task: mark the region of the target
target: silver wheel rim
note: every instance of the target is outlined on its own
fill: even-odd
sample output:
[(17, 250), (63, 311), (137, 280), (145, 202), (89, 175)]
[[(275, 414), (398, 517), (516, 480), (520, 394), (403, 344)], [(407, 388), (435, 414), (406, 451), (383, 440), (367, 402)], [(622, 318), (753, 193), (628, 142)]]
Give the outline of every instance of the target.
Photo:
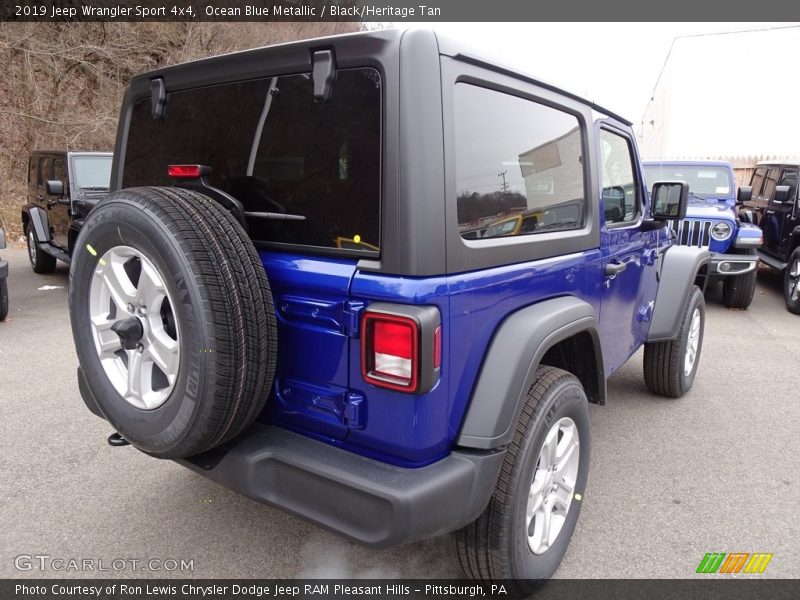
[[(174, 304), (161, 274), (152, 262), (138, 250), (125, 246), (117, 246), (107, 251), (99, 260), (91, 282), (89, 298), (89, 308), (92, 332), (96, 351), (106, 375), (118, 393), (132, 406), (145, 410), (156, 409), (166, 402), (177, 380), (180, 362), (179, 327), (172, 308)], [(122, 338), (111, 328), (124, 321), (141, 324), (141, 335), (135, 348), (124, 349)]]
[(29, 230), (28, 235), (28, 250), (29, 258), (32, 264), (35, 264), (37, 251), (35, 238), (33, 230)]
[(526, 511), (525, 530), (530, 550), (538, 555), (547, 551), (557, 539), (566, 521), (574, 496), (580, 459), (578, 430), (573, 420), (565, 416), (552, 426), (546, 436), (538, 460), (529, 492)]
[(686, 355), (683, 361), (683, 373), (688, 377), (694, 368), (694, 364), (697, 359), (697, 348), (700, 343), (700, 308), (695, 308), (692, 314), (692, 322), (689, 326), (689, 336), (686, 341)]
[(800, 260), (795, 260), (792, 265), (789, 271), (788, 290), (788, 295), (791, 301), (794, 302), (800, 298)]

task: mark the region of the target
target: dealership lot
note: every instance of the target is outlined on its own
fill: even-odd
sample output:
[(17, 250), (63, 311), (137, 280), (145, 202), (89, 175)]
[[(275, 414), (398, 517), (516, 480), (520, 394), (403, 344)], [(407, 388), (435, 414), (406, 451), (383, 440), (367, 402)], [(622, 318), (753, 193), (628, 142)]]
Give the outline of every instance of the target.
[[(67, 312), (67, 270), (62, 264), (52, 276), (33, 275), (24, 250), (5, 250), (2, 255), (10, 261), (10, 320), (0, 324), (0, 405), (2, 409), (0, 468), (0, 577), (108, 576), (100, 567), (123, 566), (120, 576), (245, 577), (456, 577), (460, 574), (447, 537), (379, 552), (357, 546), (303, 521), (244, 498), (173, 463), (150, 458), (131, 448), (113, 449), (104, 441), (112, 429), (85, 409), (76, 388), (76, 361)], [(800, 454), (800, 317), (785, 311), (779, 278), (762, 270), (753, 306), (747, 311), (727, 311), (719, 302), (719, 289), (709, 292), (705, 344), (694, 389), (683, 399), (669, 400), (649, 395), (641, 377), (641, 357), (635, 358), (609, 381), (609, 405), (592, 408), (593, 450), (590, 480), (580, 521), (557, 577), (690, 577), (706, 552), (769, 552), (775, 555), (763, 576), (800, 578), (800, 474), (797, 467)], [(17, 559), (22, 555), (77, 560), (95, 570), (79, 571), (40, 570), (41, 559)]]

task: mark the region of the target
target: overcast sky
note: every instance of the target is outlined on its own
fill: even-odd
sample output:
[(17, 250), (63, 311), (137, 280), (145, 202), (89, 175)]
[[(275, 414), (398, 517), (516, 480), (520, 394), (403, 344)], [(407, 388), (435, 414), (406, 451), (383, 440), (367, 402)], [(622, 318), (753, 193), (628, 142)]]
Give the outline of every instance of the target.
[[(640, 123), (675, 37), (747, 30), (781, 28), (777, 34), (760, 34), (758, 48), (743, 50), (740, 56), (730, 52), (730, 36), (710, 35), (700, 44), (693, 44), (696, 54), (683, 68), (692, 68), (690, 82), (695, 87), (703, 72), (714, 73), (714, 64), (723, 64), (734, 75), (695, 91), (713, 96), (715, 100), (706, 110), (713, 110), (720, 127), (732, 127), (725, 108), (736, 113), (736, 94), (757, 92), (752, 71), (745, 62), (754, 60), (754, 53), (778, 59), (797, 58), (800, 47), (800, 26), (795, 23), (458, 23), (425, 24), (396, 25), (431, 28), (479, 47), (483, 54), (592, 100), (636, 123)], [(784, 79), (782, 93), (787, 99), (787, 105), (797, 106), (796, 99), (800, 97), (800, 77), (793, 66), (794, 76)], [(748, 152), (742, 149), (762, 144), (753, 152), (766, 152), (763, 139), (739, 140), (729, 152)], [(710, 151), (690, 144), (684, 154)], [(749, 115), (736, 114), (737, 119), (754, 117)], [(673, 115), (676, 120), (682, 120), (684, 115)], [(725, 55), (717, 50), (726, 47)], [(792, 143), (800, 137), (792, 135)], [(787, 25), (795, 28), (786, 32)], [(787, 43), (794, 46), (787, 50)], [(765, 146), (777, 146), (777, 142)]]

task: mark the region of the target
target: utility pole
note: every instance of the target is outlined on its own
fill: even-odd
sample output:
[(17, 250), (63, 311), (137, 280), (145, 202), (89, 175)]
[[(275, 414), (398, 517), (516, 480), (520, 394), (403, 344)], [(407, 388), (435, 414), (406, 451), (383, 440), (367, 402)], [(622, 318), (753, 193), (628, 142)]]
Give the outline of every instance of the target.
[(508, 191), (508, 185), (506, 182), (506, 178), (507, 170), (505, 170), (497, 174), (498, 177), (502, 177), (503, 183), (502, 181), (501, 190), (504, 193)]

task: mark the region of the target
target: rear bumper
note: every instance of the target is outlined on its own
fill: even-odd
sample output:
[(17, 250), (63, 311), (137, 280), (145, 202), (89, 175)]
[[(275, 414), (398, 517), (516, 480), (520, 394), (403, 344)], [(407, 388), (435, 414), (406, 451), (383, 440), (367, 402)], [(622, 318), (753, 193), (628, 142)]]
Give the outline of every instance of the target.
[(754, 271), (757, 267), (759, 259), (757, 255), (711, 253), (711, 258), (708, 271), (709, 275), (721, 277), (734, 276), (745, 274)]
[[(505, 449), (484, 451), (457, 450), (436, 463), (417, 469), (401, 468), (352, 453), (278, 427), (256, 423), (242, 435), (219, 448), (178, 462), (198, 473), (247, 497), (285, 510), (368, 546), (385, 547), (436, 536), (456, 530), (475, 520), (485, 509), (494, 490), (505, 455)], [(90, 412), (102, 416), (79, 367), (78, 377), (81, 394)]]
[(476, 519), (487, 505), (495, 486), (505, 454), (504, 450), (487, 452), (455, 451), (442, 460), (422, 468), (408, 469), (385, 464), (276, 427), (256, 424), (228, 448), (216, 450), (178, 462), (200, 474), (255, 500), (283, 509), (368, 546), (385, 547), (436, 536), (456, 530)]

